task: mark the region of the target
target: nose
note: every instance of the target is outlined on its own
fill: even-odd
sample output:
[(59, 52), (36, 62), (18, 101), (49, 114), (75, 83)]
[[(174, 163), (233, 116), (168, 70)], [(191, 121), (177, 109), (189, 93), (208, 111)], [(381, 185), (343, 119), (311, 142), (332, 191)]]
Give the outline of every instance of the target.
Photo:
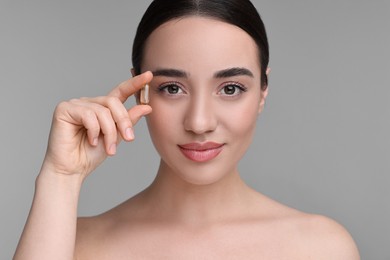
[(184, 126), (185, 130), (199, 135), (211, 132), (215, 130), (217, 126), (218, 122), (215, 109), (213, 105), (212, 98), (202, 97), (195, 97), (191, 99), (188, 105), (184, 120)]

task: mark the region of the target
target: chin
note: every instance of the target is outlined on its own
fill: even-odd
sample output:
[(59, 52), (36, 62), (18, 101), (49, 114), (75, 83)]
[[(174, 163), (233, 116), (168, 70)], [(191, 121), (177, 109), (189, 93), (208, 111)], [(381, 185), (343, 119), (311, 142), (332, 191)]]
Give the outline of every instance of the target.
[(199, 186), (203, 186), (216, 184), (229, 176), (234, 175), (237, 171), (236, 167), (233, 167), (233, 163), (230, 168), (223, 160), (218, 160), (217, 158), (205, 163), (199, 163), (188, 161), (188, 159), (181, 159), (183, 163), (177, 164), (177, 159), (175, 164), (171, 164), (166, 162), (162, 159), (162, 164), (169, 168), (169, 172), (173, 174), (174, 178), (177, 178), (182, 181), (188, 184)]

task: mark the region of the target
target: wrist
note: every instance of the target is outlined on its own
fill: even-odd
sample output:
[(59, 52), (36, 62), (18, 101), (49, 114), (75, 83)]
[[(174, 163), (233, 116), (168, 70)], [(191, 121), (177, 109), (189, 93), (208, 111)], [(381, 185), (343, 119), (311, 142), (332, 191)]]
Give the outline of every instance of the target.
[(44, 164), (41, 169), (39, 174), (36, 179), (36, 185), (44, 184), (48, 184), (52, 187), (68, 187), (68, 189), (72, 189), (76, 191), (80, 191), (84, 179), (82, 174), (66, 174), (56, 170), (52, 167), (46, 164)]

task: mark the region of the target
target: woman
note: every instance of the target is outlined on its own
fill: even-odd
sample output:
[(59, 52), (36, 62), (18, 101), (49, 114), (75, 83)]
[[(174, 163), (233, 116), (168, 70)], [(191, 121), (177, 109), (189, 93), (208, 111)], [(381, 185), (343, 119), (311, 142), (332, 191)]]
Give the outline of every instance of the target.
[[(139, 25), (133, 48), (133, 78), (122, 83), (104, 97), (84, 98), (60, 103), (55, 110), (46, 157), (36, 183), (36, 191), (31, 211), (15, 255), (15, 259), (344, 259), (360, 259), (355, 244), (345, 229), (330, 219), (303, 213), (280, 204), (249, 188), (240, 178), (236, 165), (251, 143), (258, 115), (263, 109), (268, 90), (268, 44), (264, 26), (254, 6), (247, 0), (178, 1), (156, 0), (149, 7)], [(98, 216), (77, 219), (77, 203), (82, 182), (106, 157), (115, 155), (118, 143), (122, 140), (130, 142), (134, 139), (133, 126), (145, 115), (152, 140), (162, 159), (154, 182), (142, 192), (118, 206)], [(146, 83), (150, 85), (150, 104), (141, 106), (139, 92)], [(133, 94), (139, 103), (128, 111), (123, 104)]]

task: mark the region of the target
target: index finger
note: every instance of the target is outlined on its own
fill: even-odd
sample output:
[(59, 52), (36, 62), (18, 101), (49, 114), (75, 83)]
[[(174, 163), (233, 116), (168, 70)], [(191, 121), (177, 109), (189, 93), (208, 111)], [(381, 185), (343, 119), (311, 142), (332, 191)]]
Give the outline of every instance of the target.
[(111, 91), (108, 95), (109, 96), (118, 98), (123, 104), (128, 98), (129, 97), (144, 87), (144, 85), (148, 83), (152, 80), (153, 76), (153, 74), (149, 71), (143, 73), (125, 81), (121, 83)]

